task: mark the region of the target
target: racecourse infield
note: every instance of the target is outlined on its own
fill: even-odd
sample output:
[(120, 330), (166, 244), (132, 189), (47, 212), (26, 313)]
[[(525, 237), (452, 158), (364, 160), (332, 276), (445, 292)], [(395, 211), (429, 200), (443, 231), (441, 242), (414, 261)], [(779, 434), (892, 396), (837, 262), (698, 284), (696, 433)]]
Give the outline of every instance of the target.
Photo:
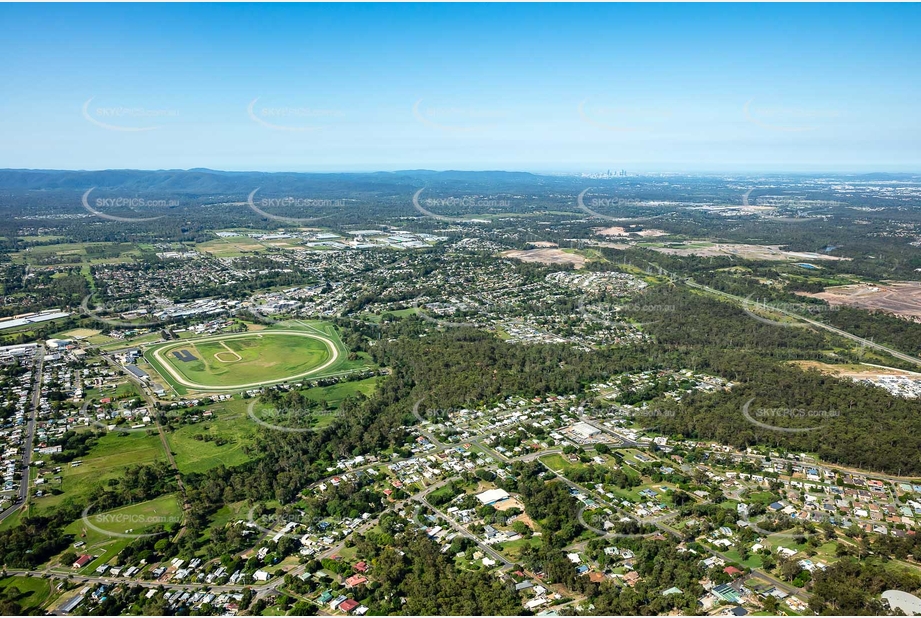
[(156, 346), (147, 351), (145, 355), (155, 369), (171, 382), (196, 391), (224, 391), (251, 388), (298, 379), (321, 373), (336, 364), (340, 358), (340, 346), (330, 337), (318, 331), (284, 330), (266, 330), (257, 332), (228, 334), (178, 341)]

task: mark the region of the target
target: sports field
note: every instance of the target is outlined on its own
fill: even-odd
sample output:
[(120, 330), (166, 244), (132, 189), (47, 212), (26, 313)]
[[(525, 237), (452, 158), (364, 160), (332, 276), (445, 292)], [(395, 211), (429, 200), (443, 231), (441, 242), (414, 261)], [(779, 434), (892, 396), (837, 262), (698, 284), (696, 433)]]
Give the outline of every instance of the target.
[(152, 348), (145, 356), (154, 368), (172, 382), (193, 390), (212, 391), (252, 388), (267, 384), (315, 376), (336, 367), (344, 350), (336, 337), (314, 328), (309, 330), (267, 330), (251, 333), (229, 334), (175, 342)]

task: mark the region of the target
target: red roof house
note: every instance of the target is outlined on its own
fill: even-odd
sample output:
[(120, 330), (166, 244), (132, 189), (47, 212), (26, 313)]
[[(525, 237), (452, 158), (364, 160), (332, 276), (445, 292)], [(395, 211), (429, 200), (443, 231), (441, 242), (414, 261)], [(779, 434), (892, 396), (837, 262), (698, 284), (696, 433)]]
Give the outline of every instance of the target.
[(348, 613), (355, 609), (359, 606), (358, 602), (352, 599), (347, 599), (341, 603), (337, 608), (343, 611), (343, 612)]
[(356, 574), (351, 576), (345, 580), (345, 584), (347, 588), (353, 588), (361, 585), (367, 582), (367, 578), (360, 574)]
[(79, 556), (77, 560), (73, 563), (72, 567), (75, 569), (83, 568), (93, 560), (93, 556), (84, 554), (84, 555)]

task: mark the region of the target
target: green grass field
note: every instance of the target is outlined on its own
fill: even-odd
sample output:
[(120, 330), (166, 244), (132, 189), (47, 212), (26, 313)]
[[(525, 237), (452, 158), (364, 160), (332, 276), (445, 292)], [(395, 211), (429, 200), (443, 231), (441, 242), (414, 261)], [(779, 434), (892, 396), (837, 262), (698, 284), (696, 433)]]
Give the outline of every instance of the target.
[(306, 390), (304, 393), (309, 399), (316, 401), (326, 401), (332, 407), (337, 408), (343, 399), (360, 393), (366, 396), (370, 396), (374, 392), (381, 377), (378, 376), (362, 380), (346, 382), (342, 382), (328, 387), (319, 387)]
[[(86, 516), (91, 524), (107, 532), (142, 534), (150, 528), (157, 525), (166, 526), (180, 522), (182, 518), (182, 511), (174, 494), (169, 494), (144, 502), (140, 502), (109, 511), (105, 513), (91, 513)], [(79, 528), (78, 536), (85, 527), (87, 536), (85, 540), (89, 546), (91, 541), (105, 540), (109, 538), (105, 533), (87, 526), (82, 519), (69, 525), (65, 531), (75, 533), (74, 527)]]
[(149, 501), (131, 505), (107, 512), (116, 521), (101, 521), (93, 514), (87, 515), (90, 522), (101, 530), (96, 530), (86, 525), (82, 518), (76, 520), (65, 527), (64, 533), (72, 536), (77, 540), (86, 544), (78, 550), (72, 547), (67, 549), (81, 553), (88, 553), (98, 557), (79, 571), (85, 575), (93, 574), (96, 568), (102, 564), (110, 562), (125, 547), (136, 540), (136, 537), (123, 537), (106, 534), (104, 531), (123, 533), (130, 529), (132, 534), (143, 534), (154, 526), (159, 525), (167, 526), (182, 514), (176, 494), (168, 494)]
[(16, 602), (24, 609), (36, 608), (45, 604), (51, 596), (51, 584), (49, 580), (35, 577), (13, 576), (0, 580), (0, 597)]
[[(186, 425), (166, 435), (177, 465), (182, 473), (203, 472), (222, 464), (228, 467), (239, 465), (249, 460), (249, 456), (244, 452), (244, 448), (251, 443), (258, 426), (247, 416), (246, 409), (249, 402), (235, 398), (231, 401), (218, 404), (211, 408), (214, 413), (214, 419)], [(207, 436), (210, 440), (196, 439), (196, 435)], [(215, 439), (223, 440), (224, 444), (218, 444)]]
[[(179, 470), (184, 473), (202, 472), (220, 465), (232, 467), (250, 460), (244, 449), (251, 444), (259, 426), (249, 417), (248, 408), (254, 401), (235, 398), (231, 400), (208, 406), (214, 415), (210, 419), (184, 425), (166, 435)], [(311, 400), (328, 403), (328, 413), (318, 409), (311, 425), (312, 429), (321, 429), (333, 421), (337, 415), (336, 410), (344, 399), (359, 393), (370, 397), (382, 377), (373, 377), (366, 379), (340, 383), (330, 386), (312, 388), (300, 391)], [(255, 413), (260, 416), (261, 408), (256, 404)]]
[(63, 495), (48, 495), (31, 503), (37, 512), (44, 512), (57, 506), (67, 498), (88, 498), (94, 486), (101, 484), (112, 478), (120, 478), (126, 468), (133, 465), (149, 464), (166, 457), (159, 436), (140, 431), (128, 433), (111, 432), (102, 437), (86, 457), (81, 458), (82, 464), (78, 467), (73, 467), (68, 463), (64, 463), (59, 474), (62, 478), (61, 482), (49, 480), (45, 488), (49, 490), (55, 486), (63, 490)]
[[(347, 352), (331, 325), (288, 322), (285, 326), (249, 333), (229, 334), (184, 340), (155, 346), (146, 351), (145, 358), (160, 375), (181, 394), (189, 390), (212, 391), (224, 391), (256, 387), (266, 384), (318, 377), (340, 371), (353, 362), (346, 360)], [(175, 353), (191, 355), (192, 360), (181, 360)], [(362, 360), (359, 365), (367, 364)]]
[(0, 523), (0, 531), (8, 530), (17, 526), (21, 523), (22, 511), (21, 509), (16, 511), (10, 515)]

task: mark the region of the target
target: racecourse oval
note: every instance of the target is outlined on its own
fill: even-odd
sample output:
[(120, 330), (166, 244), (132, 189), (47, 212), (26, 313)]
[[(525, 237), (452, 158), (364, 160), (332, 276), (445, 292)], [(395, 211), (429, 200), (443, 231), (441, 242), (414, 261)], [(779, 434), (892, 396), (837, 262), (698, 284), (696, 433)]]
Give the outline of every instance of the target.
[[(320, 334), (295, 330), (268, 330), (255, 332), (227, 334), (173, 342), (153, 348), (147, 352), (154, 368), (166, 378), (184, 387), (199, 391), (225, 391), (255, 387), (307, 377), (326, 370), (339, 360), (340, 350), (330, 338)], [(317, 350), (303, 345), (284, 346), (281, 342), (269, 344), (263, 340), (272, 337), (299, 337), (321, 342), (325, 356), (307, 369), (302, 368), (310, 362), (310, 354), (317, 355)], [(197, 380), (186, 374), (195, 372), (214, 380)], [(235, 382), (231, 377), (235, 370), (246, 375)], [(179, 363), (190, 363), (190, 371), (181, 371)], [(184, 353), (173, 358), (167, 355), (181, 349)], [(261, 371), (267, 373), (263, 379), (252, 379)], [(265, 354), (270, 348), (272, 358), (268, 361)], [(248, 341), (255, 341), (257, 346), (247, 345)], [(227, 342), (236, 345), (232, 349)]]

